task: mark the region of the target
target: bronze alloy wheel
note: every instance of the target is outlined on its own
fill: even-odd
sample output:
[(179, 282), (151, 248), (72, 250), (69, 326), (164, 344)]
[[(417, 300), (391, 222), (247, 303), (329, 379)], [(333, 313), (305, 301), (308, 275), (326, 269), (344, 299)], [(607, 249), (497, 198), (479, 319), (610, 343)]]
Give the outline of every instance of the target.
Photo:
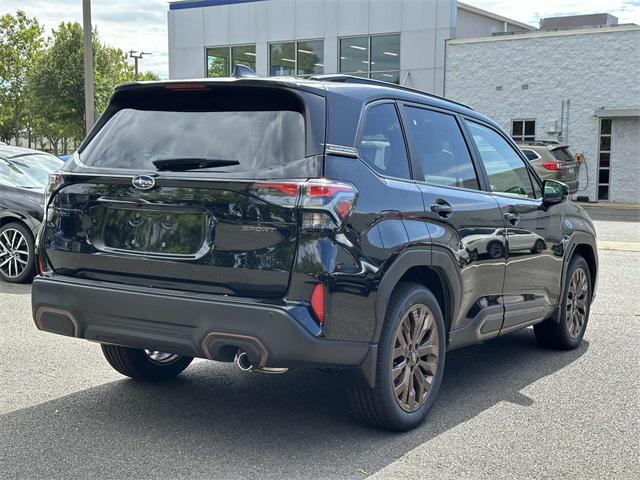
[(401, 408), (408, 412), (413, 412), (419, 409), (425, 402), (429, 394), (436, 373), (438, 362), (438, 338), (437, 325), (430, 309), (425, 304), (414, 304), (404, 315), (398, 326), (394, 337), (391, 376), (395, 397)]
[(567, 293), (565, 318), (569, 335), (573, 338), (577, 338), (586, 322), (588, 305), (588, 285), (587, 272), (582, 268), (577, 268), (574, 272), (571, 279)]

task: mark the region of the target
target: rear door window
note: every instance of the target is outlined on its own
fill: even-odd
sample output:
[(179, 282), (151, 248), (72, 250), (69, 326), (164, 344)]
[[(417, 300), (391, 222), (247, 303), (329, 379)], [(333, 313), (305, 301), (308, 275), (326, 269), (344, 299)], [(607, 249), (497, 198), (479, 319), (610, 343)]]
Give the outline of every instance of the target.
[(407, 137), (420, 164), (423, 176), (420, 180), (438, 185), (459, 187), (471, 189), (480, 189), (475, 169), (470, 154), (463, 136), (455, 117), (452, 115), (422, 108), (406, 106), (404, 110), (407, 122)]
[(386, 176), (404, 179), (410, 179), (410, 173), (405, 141), (395, 104), (389, 103), (375, 104), (367, 109), (359, 144), (359, 150), (360, 158), (379, 174)]

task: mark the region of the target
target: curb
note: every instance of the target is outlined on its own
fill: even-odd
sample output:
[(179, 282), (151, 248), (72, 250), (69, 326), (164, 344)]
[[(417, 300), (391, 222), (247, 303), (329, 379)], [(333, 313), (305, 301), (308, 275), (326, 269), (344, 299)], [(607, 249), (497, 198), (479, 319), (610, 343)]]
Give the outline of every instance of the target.
[(611, 241), (607, 241), (603, 240), (597, 242), (598, 248), (600, 250), (608, 250), (625, 251), (640, 252), (640, 242), (629, 242)]

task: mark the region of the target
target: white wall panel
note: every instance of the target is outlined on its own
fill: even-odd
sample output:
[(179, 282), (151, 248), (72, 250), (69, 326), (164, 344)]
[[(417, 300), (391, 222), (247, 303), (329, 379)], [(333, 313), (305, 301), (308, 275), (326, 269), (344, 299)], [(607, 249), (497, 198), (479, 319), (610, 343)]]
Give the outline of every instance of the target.
[(240, 4), (229, 6), (229, 44), (256, 43), (256, 25), (257, 3), (242, 3)]
[(368, 14), (369, 0), (339, 0), (338, 5), (338, 16), (337, 20), (338, 30), (338, 36), (344, 36), (357, 35), (365, 33), (369, 31), (369, 16)]
[(203, 9), (204, 31), (204, 42), (205, 46), (227, 45), (229, 41), (229, 6), (225, 5), (214, 9)]
[(378, 33), (399, 32), (402, 27), (402, 0), (369, 0), (369, 31), (374, 34)]
[(203, 9), (186, 9), (182, 10), (177, 10), (173, 12), (173, 25), (175, 37), (175, 41), (174, 45), (176, 48), (193, 47), (197, 46), (201, 47), (204, 45), (203, 24)]
[(433, 68), (435, 60), (435, 30), (418, 30), (414, 31), (401, 32), (401, 53), (400, 57), (401, 65), (401, 69), (406, 70), (424, 68)]
[(295, 23), (296, 13), (296, 0), (270, 0), (264, 3), (268, 4), (267, 25), (267, 33), (269, 42), (288, 40), (295, 39), (296, 31)]
[(176, 48), (172, 59), (174, 71), (172, 73), (171, 78), (179, 79), (190, 78), (201, 78), (205, 76), (205, 52), (204, 47), (188, 47), (184, 48)]
[(436, 0), (403, 0), (401, 5), (402, 15), (402, 29), (408, 31), (412, 30), (431, 29), (436, 28)]
[(301, 39), (324, 38), (326, 30), (325, 18), (326, 6), (324, 0), (297, 0), (295, 10), (295, 38)]

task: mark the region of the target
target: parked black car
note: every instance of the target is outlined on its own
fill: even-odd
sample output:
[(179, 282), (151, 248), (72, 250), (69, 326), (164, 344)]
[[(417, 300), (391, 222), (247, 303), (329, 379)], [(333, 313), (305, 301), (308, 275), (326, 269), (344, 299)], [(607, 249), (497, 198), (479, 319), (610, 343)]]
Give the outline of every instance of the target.
[(43, 272), (33, 281), (33, 319), (40, 330), (99, 342), (109, 363), (122, 374), (141, 380), (162, 380), (179, 374), (196, 357), (229, 362), (235, 360), (242, 370), (280, 372), (296, 366), (343, 370), (354, 412), (372, 425), (395, 430), (411, 429), (424, 419), (440, 387), (447, 351), (532, 325), (541, 345), (564, 349), (576, 348), (583, 338), (595, 289), (598, 265), (594, 228), (585, 210), (567, 200), (567, 185), (540, 179), (510, 137), (491, 120), (468, 107), (410, 89), (348, 76), (326, 76), (313, 79), (238, 79), (158, 82), (120, 86), (105, 113), (79, 149), (79, 161), (68, 163), (50, 184), (47, 218), (38, 246)]
[(19, 147), (0, 145), (0, 280), (16, 283), (30, 282), (36, 274), (34, 244), (34, 238), (43, 218), (44, 190), (48, 180), (49, 173), (62, 166), (64, 162), (53, 156), (43, 152)]

